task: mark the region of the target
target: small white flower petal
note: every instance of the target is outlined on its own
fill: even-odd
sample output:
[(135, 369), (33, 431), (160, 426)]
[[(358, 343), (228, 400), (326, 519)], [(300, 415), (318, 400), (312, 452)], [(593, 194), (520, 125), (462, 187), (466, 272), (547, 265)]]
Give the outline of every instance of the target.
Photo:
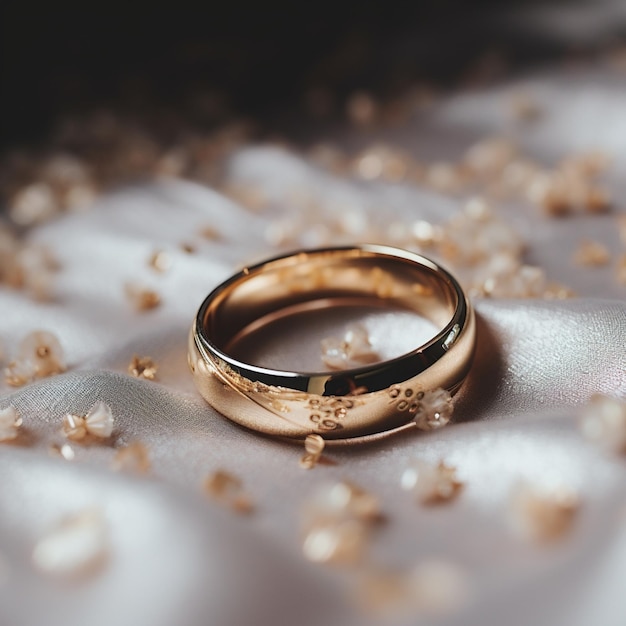
[(35, 331), (30, 333), (24, 338), (20, 344), (18, 354), (18, 359), (24, 361), (30, 361), (38, 365), (45, 365), (47, 361), (54, 361), (60, 368), (64, 368), (64, 352), (59, 340), (54, 333), (46, 331)]
[(16, 409), (12, 405), (0, 410), (0, 441), (14, 440), (18, 434), (18, 429), (21, 424), (21, 419)]
[(89, 411), (85, 418), (86, 429), (91, 435), (102, 438), (106, 438), (110, 436), (113, 430), (114, 420), (111, 409), (105, 402), (98, 401)]
[(0, 428), (5, 428), (14, 427), (18, 424), (20, 419), (19, 415), (17, 411), (13, 405), (10, 405), (4, 409), (0, 409)]
[(414, 420), (418, 428), (425, 430), (429, 430), (439, 428), (448, 424), (453, 414), (453, 405), (451, 393), (444, 389), (437, 389), (430, 391), (426, 391), (414, 416)]

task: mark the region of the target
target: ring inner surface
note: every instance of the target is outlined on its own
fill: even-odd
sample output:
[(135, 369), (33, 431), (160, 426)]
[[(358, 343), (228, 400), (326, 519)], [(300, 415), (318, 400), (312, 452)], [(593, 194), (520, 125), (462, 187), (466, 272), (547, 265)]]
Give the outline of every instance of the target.
[[(338, 306), (381, 307), (391, 309), (412, 311), (432, 322), (439, 332), (449, 324), (458, 305), (457, 291), (446, 275), (433, 268), (407, 259), (384, 255), (360, 254), (307, 253), (270, 262), (241, 275), (223, 286), (214, 296), (205, 311), (203, 329), (206, 338), (223, 353), (232, 355), (236, 344), (246, 336), (281, 318), (302, 312)], [(407, 352), (420, 347), (409, 346)]]

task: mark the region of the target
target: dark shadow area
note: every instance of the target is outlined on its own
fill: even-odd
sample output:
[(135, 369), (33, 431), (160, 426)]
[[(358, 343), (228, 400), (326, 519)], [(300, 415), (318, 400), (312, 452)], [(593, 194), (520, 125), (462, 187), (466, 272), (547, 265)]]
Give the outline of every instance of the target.
[(487, 323), (480, 315), (476, 315), (476, 349), (472, 366), (468, 375), (455, 400), (454, 423), (459, 423), (471, 421), (478, 415), (483, 415), (488, 413), (500, 390), (498, 383), (504, 379), (504, 366), (501, 343)]
[(260, 120), (275, 129), (297, 124), (299, 111), (321, 87), (338, 103), (357, 88), (373, 91), (383, 97), (393, 97), (418, 80), (434, 80), (443, 85), (461, 80), (475, 59), (487, 75), (498, 75), (498, 58), (505, 58), (508, 69), (545, 60), (563, 51), (563, 45), (540, 31), (530, 34), (506, 17), (518, 8), (578, 3), (525, 1), (455, 0), (400, 2), (289, 3), (285, 2), (181, 3), (156, 3), (36, 2), (9, 2), (1, 8), (0, 37), (2, 108), (0, 135), (3, 146), (41, 141), (60, 118), (97, 109), (110, 108), (137, 116), (148, 126), (154, 123), (165, 133), (172, 116), (180, 115), (193, 126), (206, 127), (237, 114)]

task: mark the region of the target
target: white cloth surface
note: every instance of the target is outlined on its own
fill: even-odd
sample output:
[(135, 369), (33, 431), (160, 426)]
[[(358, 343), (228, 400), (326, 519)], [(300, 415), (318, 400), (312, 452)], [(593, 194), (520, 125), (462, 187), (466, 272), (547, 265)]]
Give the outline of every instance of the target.
[[(440, 618), (437, 623), (466, 626), (548, 624), (555, 626), (623, 626), (626, 622), (623, 582), (626, 566), (626, 459), (608, 455), (584, 440), (578, 429), (578, 409), (595, 391), (626, 398), (626, 287), (616, 284), (612, 268), (580, 268), (572, 264), (572, 251), (582, 237), (592, 237), (619, 251), (614, 215), (550, 220), (512, 202), (504, 204), (501, 212), (519, 226), (529, 245), (527, 258), (547, 269), (549, 277), (573, 287), (580, 297), (563, 301), (477, 300), (478, 342), (475, 364), (456, 404), (455, 424), (431, 433), (405, 432), (365, 446), (329, 447), (328, 454), (337, 464), (304, 471), (297, 467), (302, 448), (265, 438), (235, 426), (206, 405), (195, 390), (186, 362), (186, 341), (192, 319), (205, 294), (239, 267), (273, 252), (262, 236), (275, 214), (253, 214), (198, 184), (170, 181), (117, 190), (85, 213), (72, 214), (32, 230), (31, 239), (49, 246), (61, 263), (52, 303), (33, 302), (21, 292), (0, 289), (1, 335), (8, 356), (23, 336), (36, 328), (55, 332), (65, 349), (70, 371), (18, 389), (2, 388), (1, 407), (12, 403), (23, 415), (28, 444), (0, 447), (0, 624), (126, 624), (158, 626), (381, 623), (356, 609), (348, 598), (356, 574), (309, 564), (300, 553), (300, 511), (317, 484), (346, 478), (378, 495), (387, 521), (373, 537), (371, 561), (387, 567), (407, 567), (432, 556), (456, 562), (470, 574), (470, 603), (461, 613)], [(616, 165), (612, 186), (619, 205), (626, 187), (625, 80), (604, 67), (545, 70), (497, 88), (450, 96), (424, 116), (388, 137), (427, 157), (453, 157), (477, 137), (503, 130), (502, 96), (524, 86), (540, 94), (544, 114), (530, 132), (514, 129), (512, 134), (536, 158), (549, 162), (575, 150), (599, 148), (612, 152)], [(415, 188), (339, 179), (278, 148), (250, 147), (238, 152), (229, 163), (232, 181), (259, 183), (268, 195), (282, 195), (303, 184), (344, 206), (361, 207), (381, 224), (406, 217), (441, 221), (460, 209), (460, 201)], [(111, 556), (102, 573), (75, 586), (48, 579), (31, 567), (31, 548), (52, 522), (91, 504), (103, 508), (111, 528)], [(571, 533), (554, 545), (534, 547), (513, 536), (506, 519), (510, 491), (521, 480), (563, 481), (580, 493), (582, 506)], [(153, 475), (146, 479), (111, 472), (112, 446), (73, 446), (78, 456), (73, 463), (48, 457), (49, 444), (63, 441), (58, 431), (65, 412), (85, 413), (99, 399), (110, 404), (116, 419), (114, 448), (138, 440), (148, 447)], [(466, 488), (452, 504), (426, 509), (399, 488), (401, 471), (415, 457), (454, 464)], [(207, 500), (200, 489), (204, 476), (219, 468), (239, 476), (256, 504), (255, 513), (243, 519)], [(134, 312), (123, 291), (127, 282), (153, 287), (164, 299), (161, 307), (145, 313)], [(158, 383), (134, 379), (125, 372), (133, 354), (149, 355), (159, 364)], [(174, 259), (171, 270), (158, 275), (145, 262), (155, 249), (166, 250)], [(362, 139), (339, 129), (334, 137), (344, 146), (355, 146)], [(222, 235), (217, 241), (201, 240), (198, 231), (209, 225)], [(393, 623), (430, 623), (430, 617), (410, 614)], [(198, 252), (189, 255), (179, 248), (182, 242), (194, 243)], [(279, 349), (298, 352), (297, 338)]]

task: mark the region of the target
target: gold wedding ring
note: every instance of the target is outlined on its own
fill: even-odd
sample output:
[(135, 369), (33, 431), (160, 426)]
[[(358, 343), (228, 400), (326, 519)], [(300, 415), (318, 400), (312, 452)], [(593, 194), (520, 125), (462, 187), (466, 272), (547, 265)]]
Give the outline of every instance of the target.
[[(245, 268), (212, 291), (201, 305), (191, 331), (189, 343), (189, 362), (197, 388), (208, 403), (225, 416), (245, 427), (271, 435), (301, 439), (312, 433), (318, 433), (326, 439), (342, 439), (374, 434), (393, 429), (410, 422), (425, 391), (444, 388), (453, 393), (459, 388), (470, 367), (475, 343), (475, 326), (473, 310), (457, 281), (446, 271), (429, 259), (407, 251), (379, 245), (362, 245), (297, 252)], [(309, 372), (282, 371), (252, 365), (233, 357), (233, 348), (243, 337), (282, 317), (327, 307), (361, 305), (413, 311), (434, 323), (441, 330), (424, 345), (413, 345), (407, 337), (407, 352), (396, 358), (348, 370)]]

